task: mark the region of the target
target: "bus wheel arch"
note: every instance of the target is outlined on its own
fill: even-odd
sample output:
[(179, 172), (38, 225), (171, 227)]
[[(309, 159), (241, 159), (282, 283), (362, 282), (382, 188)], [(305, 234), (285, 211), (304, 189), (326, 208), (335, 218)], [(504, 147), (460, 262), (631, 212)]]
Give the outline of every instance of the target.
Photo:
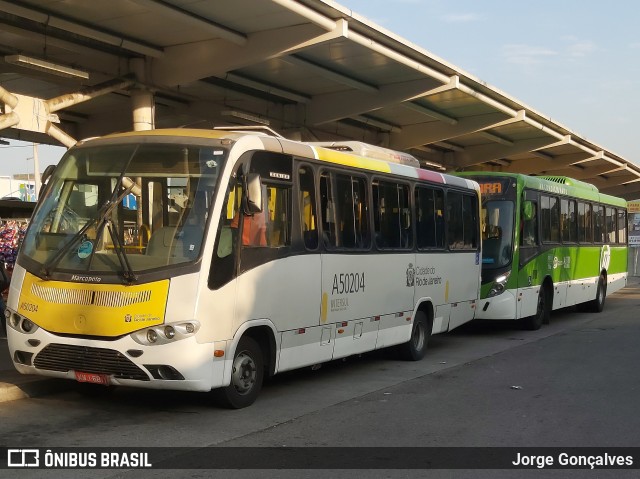
[(272, 375), (275, 370), (275, 339), (271, 330), (268, 326), (256, 326), (248, 329), (241, 336), (233, 353), (231, 364), (230, 385), (212, 391), (216, 402), (221, 406), (233, 409), (240, 409), (251, 405), (257, 398), (262, 387), (265, 376)]
[(549, 324), (551, 311), (553, 306), (553, 283), (550, 277), (546, 276), (542, 283), (538, 295), (536, 313), (531, 316), (523, 318), (523, 328), (529, 330), (538, 330), (544, 324)]
[(398, 350), (402, 359), (410, 361), (417, 361), (422, 359), (426, 354), (428, 347), (428, 341), (433, 329), (433, 307), (430, 301), (423, 301), (418, 307), (414, 315), (410, 340), (398, 346)]

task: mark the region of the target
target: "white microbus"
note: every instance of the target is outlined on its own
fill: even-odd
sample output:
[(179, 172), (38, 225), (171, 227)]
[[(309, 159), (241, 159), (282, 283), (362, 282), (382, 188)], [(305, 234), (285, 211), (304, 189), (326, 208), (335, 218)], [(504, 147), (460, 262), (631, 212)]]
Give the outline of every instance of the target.
[[(264, 376), (395, 345), (406, 359), (419, 360), (425, 354), (429, 335), (449, 331), (473, 318), (480, 285), (479, 187), (476, 182), (421, 169), (410, 155), (362, 145), (321, 145), (296, 142), (264, 134), (211, 130), (158, 130), (114, 135), (80, 143), (66, 153), (48, 181), (30, 223), (13, 274), (7, 310), (9, 348), (16, 368), (22, 373), (72, 379), (82, 383), (215, 392), (226, 406), (238, 408), (250, 405), (258, 396)], [(377, 158), (357, 156), (353, 149)]]

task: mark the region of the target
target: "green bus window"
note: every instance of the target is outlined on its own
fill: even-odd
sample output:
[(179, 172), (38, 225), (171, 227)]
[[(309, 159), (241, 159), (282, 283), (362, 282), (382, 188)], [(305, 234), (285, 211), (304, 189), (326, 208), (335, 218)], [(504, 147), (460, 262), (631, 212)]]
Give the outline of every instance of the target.
[(588, 243), (592, 242), (591, 217), (591, 205), (583, 202), (578, 202), (578, 241), (581, 243)]
[(564, 242), (577, 242), (577, 227), (576, 208), (576, 204), (574, 200), (568, 200), (563, 198), (560, 202), (561, 206), (561, 218), (562, 240)]
[(603, 243), (605, 240), (606, 229), (605, 228), (605, 207), (601, 205), (595, 205), (594, 210), (594, 243)]
[(543, 242), (560, 242), (560, 231), (559, 227), (560, 223), (560, 218), (559, 203), (557, 198), (543, 195), (541, 198), (541, 218), (542, 238)]
[(617, 235), (617, 225), (616, 227), (617, 216), (614, 208), (607, 207), (605, 210), (606, 214), (606, 219), (605, 223), (606, 227), (606, 242), (614, 245), (617, 241), (616, 237)]
[(533, 201), (527, 201), (526, 203), (530, 205), (531, 211), (528, 215), (523, 215), (523, 225), (521, 235), (520, 242), (521, 246), (530, 247), (538, 245), (538, 229), (537, 225), (538, 217), (538, 210), (537, 203)]
[(626, 244), (627, 240), (626, 235), (626, 227), (627, 223), (626, 214), (625, 210), (617, 210), (618, 218), (618, 242), (621, 244)]

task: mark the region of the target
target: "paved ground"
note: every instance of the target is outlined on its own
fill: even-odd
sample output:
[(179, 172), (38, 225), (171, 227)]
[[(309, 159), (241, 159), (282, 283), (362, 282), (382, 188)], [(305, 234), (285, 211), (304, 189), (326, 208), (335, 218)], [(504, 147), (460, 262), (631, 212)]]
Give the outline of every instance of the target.
[[(268, 384), (256, 404), (242, 411), (228, 411), (212, 408), (206, 395), (121, 388), (106, 398), (84, 398), (73, 392), (0, 404), (0, 442), (15, 447), (89, 446), (94, 447), (188, 446), (196, 449), (211, 446), (261, 447), (265, 446), (346, 447), (354, 446), (391, 447), (427, 446), (558, 447), (624, 447), (640, 445), (640, 420), (637, 414), (640, 395), (638, 339), (640, 335), (640, 282), (633, 280), (628, 288), (608, 298), (603, 314), (590, 314), (567, 311), (553, 313), (552, 324), (532, 333), (504, 323), (471, 323), (451, 334), (434, 336), (428, 356), (417, 364), (398, 361), (383, 352), (326, 365), (319, 371), (302, 370), (277, 376)], [(584, 477), (586, 471), (370, 471), (284, 470), (252, 471), (173, 471), (102, 471), (92, 471), (91, 476), (109, 478), (170, 477), (223, 477), (227, 478), (332, 477), (474, 477)], [(592, 477), (637, 477), (637, 471), (594, 470)], [(58, 477), (53, 470), (46, 476), (41, 471), (25, 471), (20, 477)], [(86, 471), (65, 471), (65, 478), (87, 477)], [(0, 350), (0, 377), (6, 378), (7, 370)], [(53, 381), (69, 387), (73, 382)], [(0, 348), (7, 348), (1, 339)]]

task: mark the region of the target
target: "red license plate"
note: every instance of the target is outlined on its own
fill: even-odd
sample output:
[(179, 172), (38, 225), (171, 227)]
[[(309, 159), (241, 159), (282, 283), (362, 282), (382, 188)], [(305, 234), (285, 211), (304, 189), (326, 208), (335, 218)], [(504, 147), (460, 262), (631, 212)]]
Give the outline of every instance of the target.
[(94, 384), (109, 385), (109, 379), (108, 375), (104, 374), (91, 373), (75, 371), (75, 377), (78, 382), (90, 383)]

